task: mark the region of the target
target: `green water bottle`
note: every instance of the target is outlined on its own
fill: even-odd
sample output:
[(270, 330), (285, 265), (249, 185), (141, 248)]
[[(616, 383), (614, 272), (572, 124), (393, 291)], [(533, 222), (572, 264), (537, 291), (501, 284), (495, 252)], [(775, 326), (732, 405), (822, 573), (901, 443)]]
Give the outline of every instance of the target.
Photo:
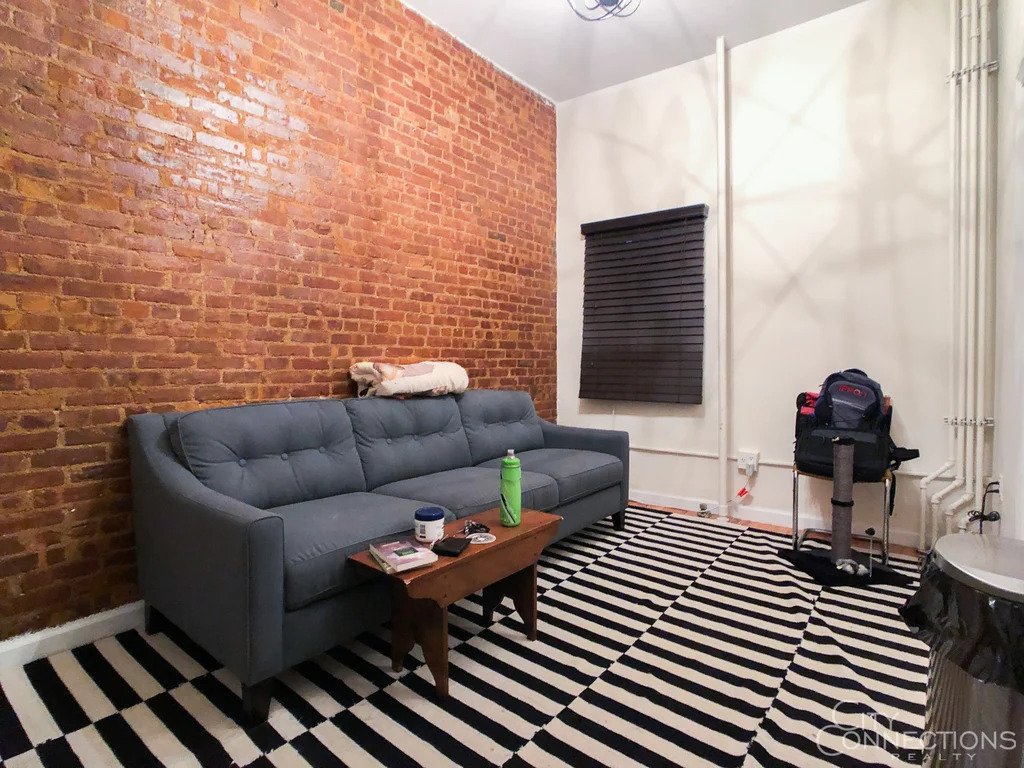
[(522, 494), (521, 487), (521, 461), (515, 456), (514, 450), (509, 449), (506, 457), (503, 458), (500, 473), (500, 520), (502, 525), (506, 527), (515, 527), (521, 523)]

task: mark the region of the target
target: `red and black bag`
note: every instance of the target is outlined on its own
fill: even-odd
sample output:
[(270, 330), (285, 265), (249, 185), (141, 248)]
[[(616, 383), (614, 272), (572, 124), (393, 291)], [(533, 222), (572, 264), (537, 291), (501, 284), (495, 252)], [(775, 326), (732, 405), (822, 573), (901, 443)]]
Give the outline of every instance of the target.
[(881, 386), (859, 369), (848, 369), (829, 375), (818, 393), (809, 392), (798, 395), (796, 420), (794, 461), (799, 471), (831, 478), (833, 471), (833, 440), (837, 437), (848, 437), (854, 440), (854, 482), (881, 481), (887, 469), (896, 469), (902, 461), (918, 458), (919, 452), (913, 449), (898, 448), (890, 437), (892, 409), (886, 402)]

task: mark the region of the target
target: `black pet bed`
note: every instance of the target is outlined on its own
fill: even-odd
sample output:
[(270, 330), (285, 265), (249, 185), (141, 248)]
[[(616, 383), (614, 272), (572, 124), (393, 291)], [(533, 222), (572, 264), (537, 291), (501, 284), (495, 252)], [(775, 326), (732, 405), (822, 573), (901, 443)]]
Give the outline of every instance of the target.
[[(864, 586), (870, 584), (881, 584), (905, 587), (912, 583), (912, 579), (875, 560), (871, 567), (870, 573), (862, 576), (847, 573), (836, 568), (831, 559), (831, 549), (815, 550), (802, 549), (795, 551), (790, 548), (783, 548), (778, 551), (779, 555), (807, 574), (818, 583), (824, 586)], [(854, 551), (852, 558), (867, 568), (869, 564), (868, 554)]]

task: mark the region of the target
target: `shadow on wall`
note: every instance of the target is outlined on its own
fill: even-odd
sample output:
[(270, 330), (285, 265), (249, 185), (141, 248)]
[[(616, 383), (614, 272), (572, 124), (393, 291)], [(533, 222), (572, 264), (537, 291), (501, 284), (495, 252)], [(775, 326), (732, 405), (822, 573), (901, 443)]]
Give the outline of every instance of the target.
[[(898, 48), (918, 12), (890, 1), (884, 14), (870, 15), (832, 55), (807, 72), (781, 71), (768, 59), (779, 50), (765, 45), (767, 78), (752, 80), (766, 89), (735, 82), (734, 100), (744, 102), (745, 115), (756, 114), (772, 138), (753, 137), (757, 152), (742, 146), (735, 176), (734, 221), (736, 242), (733, 281), (743, 292), (734, 302), (734, 386), (739, 398), (755, 398), (747, 373), (762, 369), (769, 350), (783, 357), (771, 367), (777, 407), (767, 417), (775, 433), (788, 438), (792, 417), (791, 394), (814, 387), (831, 370), (860, 364), (897, 397), (897, 412), (925, 384), (944, 381), (949, 349), (937, 342), (932, 327), (948, 323), (945, 313), (930, 317), (947, 297), (945, 277), (948, 198), (936, 181), (946, 171), (946, 158), (935, 150), (938, 143), (945, 149), (946, 112), (910, 116), (902, 99), (912, 88), (893, 79), (941, 78), (942, 62), (924, 56), (907, 71), (909, 53)], [(793, 107), (770, 96), (786, 92), (778, 76), (794, 78), (795, 93), (805, 94)], [(757, 72), (759, 62), (745, 59), (744, 68)], [(835, 88), (835, 80), (846, 75), (845, 87)], [(926, 258), (934, 260), (939, 269), (927, 270)], [(897, 417), (895, 431), (902, 432), (905, 421)], [(740, 130), (751, 132), (757, 127), (746, 123)], [(745, 132), (734, 143), (752, 137)], [(930, 228), (911, 219), (926, 220)]]
[[(769, 317), (795, 299), (812, 311), (805, 330), (836, 328), (835, 319), (842, 321), (840, 338), (861, 338), (858, 313), (836, 313), (835, 298), (855, 305), (860, 297), (853, 291), (836, 296), (819, 289), (818, 279), (829, 279), (841, 285), (856, 285), (865, 270), (885, 270), (907, 258), (899, 249), (928, 241), (901, 240), (899, 214), (880, 182), (887, 177), (898, 179), (902, 189), (910, 188), (922, 207), (937, 206), (946, 211), (947, 197), (930, 193), (926, 184), (916, 185), (916, 180), (934, 172), (934, 163), (918, 164), (915, 153), (942, 135), (946, 121), (945, 114), (937, 115), (935, 121), (906, 148), (900, 148), (896, 138), (905, 127), (894, 124), (887, 92), (888, 71), (898, 67), (851, 67), (845, 101), (871, 113), (873, 125), (865, 126), (853, 116), (846, 116), (846, 130), (827, 134), (802, 117), (825, 94), (845, 61), (846, 51), (837, 51), (837, 56), (796, 111), (782, 110), (756, 93), (742, 92), (742, 98), (751, 100), (789, 124), (790, 130), (831, 146), (836, 163), (835, 177), (824, 178), (799, 186), (784, 187), (765, 196), (741, 195), (735, 201), (736, 223), (755, 239), (777, 272), (788, 276), (784, 284), (773, 287), (772, 305), (758, 307), (763, 313), (751, 319), (751, 332), (736, 344), (742, 349), (756, 345), (760, 333), (771, 328)], [(797, 263), (774, 246), (770, 236), (764, 234), (742, 213), (766, 205), (797, 206), (802, 199), (820, 206), (826, 197), (834, 201), (840, 213), (828, 229), (817, 235), (817, 242)], [(892, 25), (881, 36), (867, 28), (855, 39), (853, 59), (872, 61), (893, 61)], [(775, 155), (792, 136), (784, 133), (734, 185), (741, 190), (757, 182), (757, 176), (769, 169)], [(851, 176), (855, 184), (846, 183), (839, 192), (835, 188), (840, 174)], [(894, 318), (894, 327), (906, 327), (912, 316)], [(851, 233), (857, 237), (855, 248), (847, 238)], [(893, 334), (893, 341), (906, 340), (903, 335)], [(862, 350), (869, 353), (875, 348), (873, 343)], [(898, 304), (889, 309), (902, 310), (906, 305)], [(879, 194), (870, 194), (873, 186)]]

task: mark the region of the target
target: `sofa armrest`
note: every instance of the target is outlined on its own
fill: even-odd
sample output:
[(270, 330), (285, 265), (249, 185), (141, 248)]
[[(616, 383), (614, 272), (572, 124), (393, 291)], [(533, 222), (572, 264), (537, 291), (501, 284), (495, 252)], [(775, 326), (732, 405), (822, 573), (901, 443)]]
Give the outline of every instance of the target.
[(624, 431), (610, 430), (559, 425), (542, 420), (541, 425), (546, 448), (562, 448), (586, 450), (610, 454), (620, 459), (623, 465), (623, 479), (621, 485), (621, 509), (625, 509), (628, 503), (629, 487), (629, 433)]
[(247, 684), (258, 682), (279, 671), (283, 660), (282, 639), (284, 604), (283, 524), (281, 518), (209, 489), (176, 460), (171, 450), (163, 417), (159, 414), (146, 414), (131, 418), (129, 428), (134, 521), (141, 596)]

